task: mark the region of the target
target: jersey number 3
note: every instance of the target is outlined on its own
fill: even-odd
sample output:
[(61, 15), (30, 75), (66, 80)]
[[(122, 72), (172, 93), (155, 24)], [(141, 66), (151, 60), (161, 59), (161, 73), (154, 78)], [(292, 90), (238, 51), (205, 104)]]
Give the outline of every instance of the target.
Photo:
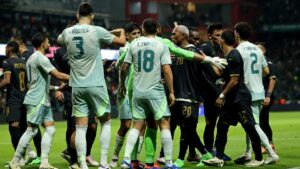
[(75, 44), (76, 44), (76, 48), (80, 49), (79, 50), (79, 52), (74, 55), (75, 60), (76, 59), (80, 59), (84, 53), (83, 44), (83, 38), (79, 36), (74, 36), (76, 37), (72, 37), (74, 38), (72, 39)]
[(257, 68), (257, 55), (255, 53), (251, 53), (250, 56), (252, 58), (251, 69), (252, 74), (258, 74), (259, 72), (259, 70)]
[[(144, 71), (147, 72), (151, 72), (153, 70), (154, 62), (154, 51), (152, 50), (145, 50), (142, 55), (142, 51), (140, 49), (138, 52), (138, 72), (141, 72), (142, 67)], [(143, 59), (142, 58), (143, 56)], [(143, 64), (142, 62), (143, 61)]]

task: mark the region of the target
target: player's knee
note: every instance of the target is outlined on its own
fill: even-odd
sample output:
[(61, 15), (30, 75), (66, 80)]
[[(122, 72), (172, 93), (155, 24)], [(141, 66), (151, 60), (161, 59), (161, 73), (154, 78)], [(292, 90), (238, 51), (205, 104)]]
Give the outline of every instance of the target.
[(20, 122), (11, 122), (9, 125), (12, 127), (20, 127)]
[(56, 130), (55, 127), (56, 126), (49, 126), (45, 128), (45, 132), (48, 132), (46, 133), (52, 136), (54, 135)]

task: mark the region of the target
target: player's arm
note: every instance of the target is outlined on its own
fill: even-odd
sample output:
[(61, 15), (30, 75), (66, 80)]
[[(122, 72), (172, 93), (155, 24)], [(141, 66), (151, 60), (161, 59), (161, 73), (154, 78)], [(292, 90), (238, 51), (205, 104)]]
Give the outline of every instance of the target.
[(226, 59), (224, 59), (217, 57), (211, 58), (213, 57), (207, 56), (202, 52), (200, 54), (187, 50), (183, 49), (179, 47), (176, 47), (170, 40), (166, 39), (161, 39), (164, 44), (167, 45), (171, 53), (173, 53), (175, 56), (184, 58), (185, 59), (199, 61), (199, 62), (211, 64), (221, 69), (224, 69), (227, 64)]
[(124, 97), (125, 97), (126, 93), (125, 80), (127, 76), (130, 65), (130, 64), (126, 62), (125, 61), (122, 65), (120, 73), (120, 83), (119, 92), (119, 96)]
[(261, 57), (262, 61), (262, 65), (263, 75), (264, 76), (268, 75), (270, 72), (270, 70), (268, 64), (264, 55), (262, 53)]
[(170, 103), (169, 106), (173, 106), (175, 103), (175, 98), (173, 86), (173, 78), (172, 71), (170, 65), (166, 64), (167, 65), (163, 65), (162, 67), (164, 75), (164, 78), (169, 91), (169, 99)]
[(67, 81), (69, 81), (69, 75), (58, 71), (59, 70), (55, 69), (51, 71), (50, 74), (56, 78), (60, 80)]
[(116, 35), (112, 41), (113, 44), (120, 46), (124, 46), (126, 43), (126, 38), (124, 29), (116, 29), (110, 32), (115, 35)]
[(271, 62), (269, 65), (268, 63), (270, 71), (269, 77), (270, 76), (269, 78), (269, 82), (267, 91), (263, 104), (264, 106), (268, 106), (270, 103), (272, 94), (275, 87), (276, 81), (276, 74), (275, 76), (273, 69), (274, 71), (273, 66)]
[(116, 68), (119, 68), (121, 66), (124, 61), (125, 57), (127, 53), (127, 48), (125, 49), (124, 50), (119, 57), (115, 65)]
[(11, 83), (11, 72), (4, 72), (4, 76), (1, 82), (0, 83), (0, 88), (2, 88), (7, 85)]
[(216, 101), (216, 106), (220, 108), (224, 106), (226, 97), (238, 83), (240, 74), (241, 66), (242, 68), (241, 56), (239, 57), (235, 55), (233, 56), (229, 56), (228, 63), (228, 68), (230, 76), (230, 80), (223, 91), (219, 96)]
[(63, 33), (59, 35), (57, 41), (58, 44), (62, 46), (63, 45), (65, 44), (63, 36)]

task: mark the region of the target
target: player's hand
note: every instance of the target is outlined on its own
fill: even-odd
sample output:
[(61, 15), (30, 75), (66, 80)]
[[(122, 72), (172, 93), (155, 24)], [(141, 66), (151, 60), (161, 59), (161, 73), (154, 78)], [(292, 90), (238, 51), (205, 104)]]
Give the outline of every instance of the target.
[(226, 59), (218, 57), (213, 57), (207, 56), (201, 51), (200, 50), (201, 55), (205, 56), (204, 61), (203, 59), (203, 63), (208, 63), (213, 65), (217, 67), (222, 70), (229, 64), (227, 63)]
[(170, 102), (169, 107), (172, 107), (175, 103), (175, 98), (174, 93), (170, 93), (169, 96), (169, 104)]
[(55, 99), (62, 102), (64, 101), (64, 94), (60, 91), (56, 91), (55, 94)]
[(126, 90), (125, 86), (120, 86), (119, 91), (118, 89), (118, 94), (120, 98), (124, 98), (126, 95)]
[(116, 61), (113, 61), (111, 65), (106, 69), (107, 74), (108, 73), (112, 72), (115, 68)]
[(270, 97), (266, 97), (263, 102), (263, 106), (265, 107), (269, 105), (270, 103), (270, 99), (271, 101)]
[(218, 108), (222, 108), (223, 107), (225, 103), (225, 99), (223, 97), (223, 99), (219, 97), (218, 97), (216, 101), (216, 103), (215, 103)]
[(62, 82), (59, 87), (58, 90), (62, 90), (68, 83)]

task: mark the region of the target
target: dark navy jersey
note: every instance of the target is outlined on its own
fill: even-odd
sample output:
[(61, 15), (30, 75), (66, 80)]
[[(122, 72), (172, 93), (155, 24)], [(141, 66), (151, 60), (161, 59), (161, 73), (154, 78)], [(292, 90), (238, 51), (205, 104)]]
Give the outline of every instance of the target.
[[(181, 58), (177, 57), (173, 57), (175, 58), (172, 58), (172, 67), (171, 65), (173, 76), (173, 81), (174, 89), (176, 100), (182, 101), (195, 102), (199, 102), (200, 100), (200, 94), (197, 76), (198, 74), (198, 69), (199, 63)], [(194, 45), (189, 45), (184, 49), (189, 50), (198, 53), (200, 53), (199, 52)]]
[(212, 57), (216, 57), (216, 56), (220, 57), (222, 53), (221, 49), (219, 45), (214, 45), (209, 41), (207, 41), (202, 44), (201, 45), (199, 48), (201, 50), (208, 56)]
[(244, 82), (244, 72), (243, 65), (244, 65), (242, 57), (239, 52), (238, 50), (234, 49), (230, 51), (225, 57), (228, 63), (228, 66), (224, 69), (223, 74), (222, 76), (225, 82), (224, 89), (228, 84), (232, 76), (239, 76), (238, 83), (226, 96), (226, 100), (225, 105), (226, 103), (228, 104), (235, 103), (244, 99), (251, 100), (251, 95), (249, 91)]
[(269, 70), (269, 74), (264, 77), (263, 79), (263, 83), (266, 94), (267, 93), (270, 80), (271, 79), (276, 79), (276, 76), (274, 70), (275, 72), (274, 65), (267, 57), (266, 59), (268, 64)]
[(24, 53), (20, 55), (20, 58), (26, 62), (27, 62), (27, 61), (29, 58), (33, 53), (33, 51), (25, 50), (27, 51), (23, 52)]
[(11, 82), (7, 87), (7, 89), (6, 104), (11, 105), (22, 105), (27, 91), (26, 86), (27, 82), (26, 75), (26, 62), (18, 57), (14, 57), (10, 58), (4, 60), (2, 64), (3, 64), (4, 75), (6, 73), (10, 73), (11, 75)]

